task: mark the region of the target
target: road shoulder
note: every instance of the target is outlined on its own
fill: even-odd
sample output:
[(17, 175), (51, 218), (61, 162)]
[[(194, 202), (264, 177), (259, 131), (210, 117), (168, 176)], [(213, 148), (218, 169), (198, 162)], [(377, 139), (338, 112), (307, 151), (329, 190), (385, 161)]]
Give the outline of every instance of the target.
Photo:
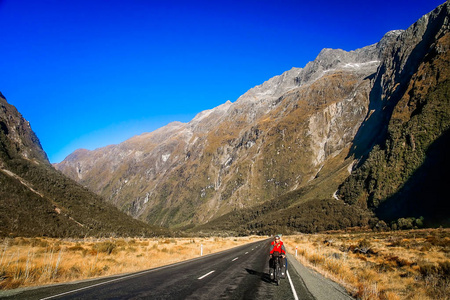
[(301, 277), (310, 293), (318, 300), (327, 300), (331, 299), (340, 300), (349, 300), (353, 299), (346, 291), (343, 287), (336, 283), (331, 280), (324, 277), (320, 274), (314, 271), (307, 268), (295, 259), (295, 257), (288, 253), (287, 255), (289, 264), (289, 268), (295, 268), (295, 269)]

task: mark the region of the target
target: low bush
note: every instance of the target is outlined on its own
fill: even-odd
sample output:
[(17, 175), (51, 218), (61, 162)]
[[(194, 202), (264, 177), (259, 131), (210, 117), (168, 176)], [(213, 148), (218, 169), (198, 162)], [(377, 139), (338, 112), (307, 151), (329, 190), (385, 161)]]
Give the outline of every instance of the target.
[(117, 247), (115, 243), (107, 241), (108, 242), (104, 242), (96, 244), (93, 246), (93, 250), (94, 250), (101, 253), (111, 254), (116, 248)]

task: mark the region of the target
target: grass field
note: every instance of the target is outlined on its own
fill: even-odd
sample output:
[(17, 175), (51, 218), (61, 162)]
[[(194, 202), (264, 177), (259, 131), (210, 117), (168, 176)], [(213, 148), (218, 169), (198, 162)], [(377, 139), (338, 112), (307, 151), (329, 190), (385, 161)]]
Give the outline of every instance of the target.
[(202, 248), (204, 255), (224, 250), (247, 243), (263, 239), (268, 237), (240, 237), (226, 238), (214, 237), (212, 238), (179, 238), (145, 239), (88, 239), (78, 240), (72, 239), (24, 238), (5, 239), (0, 242), (0, 289), (12, 289), (25, 286), (33, 286), (54, 283), (58, 283), (84, 279), (139, 271), (190, 259), (200, 256)]
[[(387, 299), (391, 300), (404, 299), (450, 299), (450, 230), (445, 229), (386, 232), (303, 234), (282, 237), (289, 253), (295, 254), (297, 246), (297, 258), (300, 262), (342, 285), (354, 296), (359, 299)], [(0, 289), (11, 289), (21, 287), (65, 282), (103, 276), (139, 271), (198, 257), (202, 248), (205, 255), (234, 247), (243, 244), (267, 238), (268, 237), (236, 237), (137, 239), (70, 239), (24, 238), (5, 239), (0, 242)]]
[(434, 230), (420, 230), (385, 232), (357, 233), (340, 233), (284, 236), (283, 240), (289, 253), (294, 253), (297, 246), (297, 259), (305, 265), (343, 285), (353, 296), (359, 299), (418, 299), (450, 299), (450, 229), (436, 229)]

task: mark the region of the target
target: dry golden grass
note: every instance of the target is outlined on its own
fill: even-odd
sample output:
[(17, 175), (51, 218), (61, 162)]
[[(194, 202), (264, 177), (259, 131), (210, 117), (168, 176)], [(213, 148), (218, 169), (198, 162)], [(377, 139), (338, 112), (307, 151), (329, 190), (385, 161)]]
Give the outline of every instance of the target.
[(66, 240), (43, 238), (24, 238), (6, 239), (0, 242), (0, 289), (11, 289), (26, 286), (32, 286), (53, 283), (57, 283), (103, 276), (140, 271), (193, 258), (200, 256), (202, 246), (204, 255), (214, 253), (247, 243), (263, 239), (262, 237), (247, 237), (227, 238), (214, 237), (210, 238), (173, 238), (151, 239), (102, 239)]
[(295, 253), (295, 247), (299, 247), (297, 259), (301, 262), (344, 286), (351, 294), (359, 299), (387, 299), (391, 300), (404, 299), (450, 299), (450, 229), (438, 229), (436, 230), (420, 230), (388, 232), (354, 233), (340, 233), (307, 235), (285, 236), (283, 239), (290, 253)]

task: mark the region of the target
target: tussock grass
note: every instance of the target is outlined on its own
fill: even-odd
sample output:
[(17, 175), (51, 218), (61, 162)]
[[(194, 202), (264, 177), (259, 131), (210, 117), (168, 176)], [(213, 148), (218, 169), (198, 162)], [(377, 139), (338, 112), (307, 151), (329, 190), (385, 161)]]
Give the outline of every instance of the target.
[(238, 237), (228, 238), (213, 237), (209, 238), (133, 239), (95, 239), (91, 238), (79, 240), (72, 239), (24, 238), (5, 239), (0, 241), (0, 289), (12, 289), (24, 286), (33, 286), (52, 283), (57, 283), (138, 271), (178, 262), (200, 256), (201, 246), (205, 255), (224, 250), (243, 244), (262, 239), (262, 237)]
[(391, 232), (343, 233), (285, 236), (283, 238), (289, 253), (295, 253), (295, 247), (299, 247), (297, 259), (301, 262), (344, 286), (353, 296), (359, 299), (389, 300), (406, 299), (450, 299), (450, 229), (437, 229), (433, 230), (418, 230)]

